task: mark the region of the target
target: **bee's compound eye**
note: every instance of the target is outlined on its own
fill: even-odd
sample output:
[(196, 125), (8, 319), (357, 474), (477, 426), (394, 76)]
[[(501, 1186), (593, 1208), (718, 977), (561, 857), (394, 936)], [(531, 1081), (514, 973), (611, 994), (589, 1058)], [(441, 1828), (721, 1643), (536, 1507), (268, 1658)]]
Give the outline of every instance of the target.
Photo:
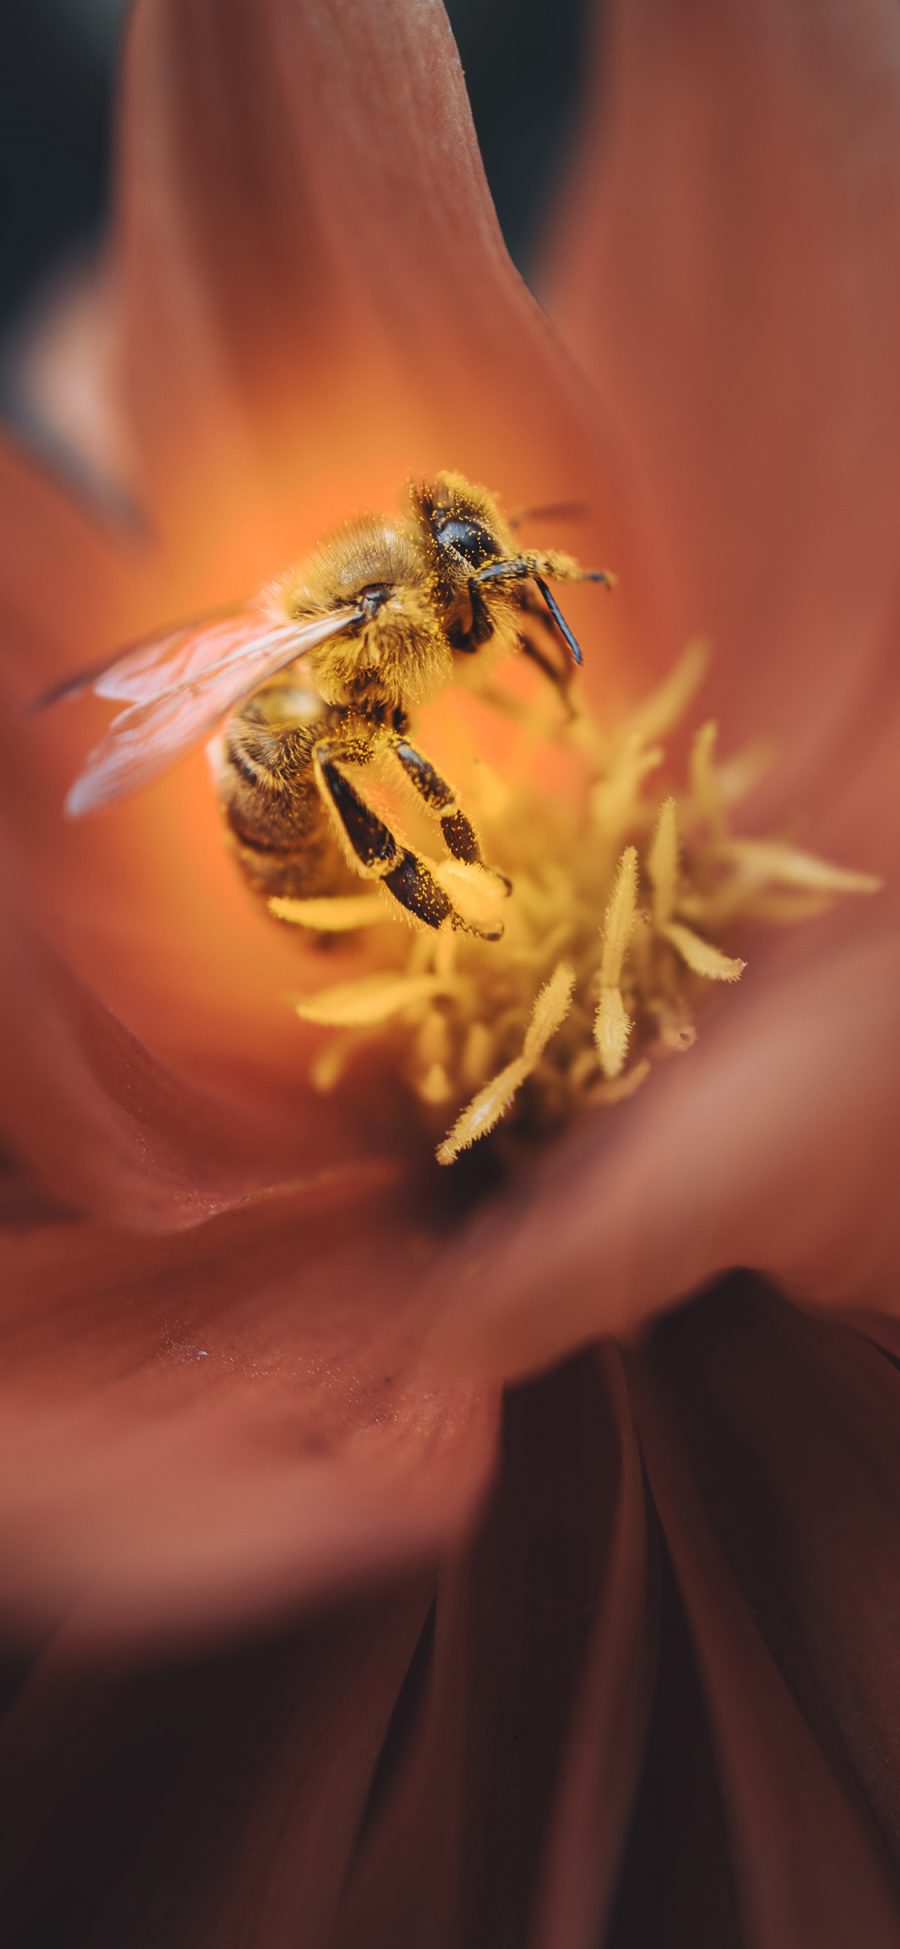
[(456, 516), (438, 517), (435, 523), (435, 534), (440, 546), (451, 549), (473, 567), (478, 568), (487, 560), (497, 556), (500, 552), (495, 542), (486, 529), (475, 522)]
[(391, 592), (390, 585), (382, 583), (372, 583), (365, 586), (357, 592), (357, 600), (366, 617), (370, 619), (376, 615), (387, 600)]

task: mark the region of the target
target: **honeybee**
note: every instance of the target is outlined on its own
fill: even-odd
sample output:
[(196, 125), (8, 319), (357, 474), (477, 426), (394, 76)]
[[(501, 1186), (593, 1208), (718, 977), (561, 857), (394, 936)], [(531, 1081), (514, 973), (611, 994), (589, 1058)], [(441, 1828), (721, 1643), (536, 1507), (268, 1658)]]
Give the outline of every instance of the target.
[[(424, 858), (404, 843), (366, 798), (364, 774), (376, 761), (396, 765), (435, 821), (451, 858), (487, 868), (473, 824), (449, 784), (411, 737), (412, 717), (469, 669), (480, 680), (500, 652), (524, 650), (562, 691), (582, 653), (549, 587), (549, 580), (612, 582), (606, 572), (585, 572), (569, 554), (519, 548), (494, 496), (454, 472), (409, 488), (408, 507), (396, 520), (363, 513), (349, 520), (284, 577), (248, 603), (194, 619), (129, 648), (109, 664), (69, 680), (39, 701), (44, 705), (86, 690), (127, 703), (91, 753), (65, 804), (69, 816), (80, 817), (139, 789), (222, 726), (211, 752), (219, 802), (236, 857), (252, 888), (262, 896), (314, 897), (341, 892), (355, 876), (379, 882), (415, 923), (480, 932), (457, 909)], [(543, 621), (565, 649), (562, 667), (542, 648), (538, 625)]]

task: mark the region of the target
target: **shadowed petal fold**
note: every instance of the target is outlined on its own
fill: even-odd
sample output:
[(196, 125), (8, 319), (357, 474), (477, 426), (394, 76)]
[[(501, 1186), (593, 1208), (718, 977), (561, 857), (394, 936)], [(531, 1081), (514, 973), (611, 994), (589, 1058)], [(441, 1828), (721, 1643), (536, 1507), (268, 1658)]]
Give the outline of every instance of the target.
[(65, 1943), (69, 1949), (230, 1949), (253, 1942), (271, 1949), (321, 1949), (329, 1939), (377, 1755), (432, 1592), (409, 1584), (350, 1612), (324, 1616), (258, 1642), (135, 1669), (121, 1655), (88, 1674), (68, 1661), (64, 1634), (38, 1660), (0, 1728), (0, 1785), (4, 1838), (0, 1888), (6, 1931), (17, 1944)]
[(900, 1862), (899, 1729), (891, 1706), (900, 1685), (896, 1622), (900, 1609), (900, 1547), (896, 1538), (900, 1472), (900, 1373), (853, 1327), (803, 1313), (752, 1279), (739, 1276), (661, 1326), (651, 1339), (644, 1362), (678, 1432), (720, 1552), (835, 1775), (850, 1782), (888, 1856)]
[[(498, 1483), (479, 1533), (470, 1547), (454, 1554), (438, 1593), (432, 1663), (425, 1691), (398, 1763), (382, 1783), (337, 1941), (342, 1949), (393, 1949), (398, 1942), (428, 1942), (431, 1949), (495, 1949), (529, 1940), (539, 1882), (545, 1873), (546, 1942), (591, 1940), (559, 1933), (558, 1917), (583, 1930), (604, 1910), (613, 1881), (642, 1737), (647, 1637), (638, 1617), (645, 1564), (642, 1517), (632, 1442), (615, 1355), (606, 1363), (589, 1356), (508, 1397)], [(569, 1841), (594, 1814), (600, 1822), (587, 1863), (565, 1887)], [(616, 1766), (616, 1803), (602, 1821), (613, 1782), (607, 1766)], [(616, 1753), (596, 1748), (612, 1732)]]
[[(779, 1544), (782, 1497), (804, 1499), (804, 1485), (777, 1469), (778, 1498), (761, 1586), (741, 1590), (733, 1566), (750, 1569), (754, 1545), (746, 1533), (747, 1505), (730, 1507), (726, 1531), (718, 1537), (704, 1503), (704, 1482), (696, 1481), (688, 1456), (694, 1447), (690, 1411), (682, 1432), (666, 1401), (665, 1329), (649, 1380), (639, 1359), (632, 1364), (635, 1408), (651, 1488), (672, 1557), (715, 1735), (741, 1903), (742, 1937), (749, 1949), (787, 1949), (806, 1941), (837, 1949), (856, 1941), (887, 1949), (897, 1941), (896, 1886), (884, 1840), (844, 1756), (835, 1759), (832, 1711), (841, 1709), (840, 1663), (833, 1673), (839, 1688), (816, 1699), (808, 1678), (800, 1676), (806, 1646), (797, 1642), (783, 1667), (766, 1635), (776, 1603), (796, 1591), (816, 1641), (813, 1591), (803, 1594), (801, 1565), (772, 1557)], [(816, 1464), (825, 1458), (819, 1442), (807, 1453), (800, 1438), (798, 1460), (808, 1476), (807, 1521), (816, 1525), (820, 1547), (844, 1527), (840, 1510), (835, 1524)], [(805, 1352), (828, 1327), (811, 1326), (799, 1335), (808, 1344), (792, 1368), (783, 1409), (798, 1433), (812, 1429), (807, 1410), (817, 1391), (814, 1355), (811, 1389), (805, 1377)], [(719, 1332), (710, 1336), (710, 1301), (694, 1348), (702, 1358), (714, 1336), (741, 1392), (740, 1365), (756, 1339), (738, 1318), (734, 1344), (729, 1348), (728, 1324), (736, 1324), (726, 1302)], [(841, 1629), (843, 1659), (854, 1638), (861, 1649), (866, 1594), (855, 1582)], [(751, 1388), (760, 1462), (765, 1467), (767, 1437), (781, 1417), (778, 1407)], [(853, 1473), (858, 1428), (848, 1448), (834, 1429), (847, 1427), (847, 1400), (842, 1389), (839, 1421), (830, 1429)], [(893, 1578), (891, 1529), (881, 1529), (873, 1564)], [(742, 1502), (753, 1477), (742, 1469), (734, 1483)], [(727, 1422), (723, 1416), (725, 1443), (715, 1466), (730, 1468)], [(816, 1549), (811, 1535), (797, 1537), (804, 1554)], [(692, 1392), (697, 1377), (683, 1369), (680, 1378)], [(829, 1598), (834, 1605), (840, 1572), (836, 1571)], [(710, 1420), (721, 1412), (713, 1395)]]

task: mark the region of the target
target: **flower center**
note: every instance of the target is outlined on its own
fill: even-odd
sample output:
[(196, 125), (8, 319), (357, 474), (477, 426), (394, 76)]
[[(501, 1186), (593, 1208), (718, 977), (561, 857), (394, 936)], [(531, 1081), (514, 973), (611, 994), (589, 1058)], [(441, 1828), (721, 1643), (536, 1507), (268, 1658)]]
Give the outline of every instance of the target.
[[(483, 768), (478, 803), (466, 802), (479, 828), (486, 859), (513, 881), (509, 897), (485, 870), (448, 861), (431, 866), (460, 911), (478, 925), (503, 921), (500, 941), (448, 929), (411, 931), (388, 912), (387, 897), (378, 890), (343, 899), (270, 902), (277, 917), (333, 934), (378, 925), (377, 968), (295, 1002), (300, 1018), (338, 1031), (313, 1059), (312, 1080), (321, 1091), (334, 1089), (360, 1046), (389, 1032), (397, 1037), (401, 1073), (425, 1123), (438, 1135), (437, 1160), (446, 1165), (499, 1127), (519, 1141), (557, 1126), (584, 1105), (613, 1105), (645, 1085), (656, 1063), (691, 1049), (704, 990), (739, 981), (746, 963), (731, 952), (732, 937), (754, 923), (781, 924), (813, 917), (837, 895), (876, 891), (876, 879), (837, 868), (780, 840), (735, 836), (732, 814), (767, 762), (759, 750), (719, 763), (714, 723), (704, 722), (692, 737), (684, 780), (653, 790), (665, 770), (664, 739), (683, 719), (704, 672), (705, 652), (695, 644), (661, 689), (613, 731), (605, 734), (584, 710), (554, 736), (565, 745), (579, 787), (565, 794), (531, 782), (505, 783)], [(534, 748), (547, 727), (526, 706), (521, 727)]]

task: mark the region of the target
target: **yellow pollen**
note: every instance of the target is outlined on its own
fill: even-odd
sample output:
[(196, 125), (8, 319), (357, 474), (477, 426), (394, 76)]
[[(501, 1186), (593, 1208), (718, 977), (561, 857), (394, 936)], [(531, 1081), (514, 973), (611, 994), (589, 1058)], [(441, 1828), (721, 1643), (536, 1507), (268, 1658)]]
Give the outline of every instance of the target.
[(663, 802), (647, 861), (649, 875), (653, 891), (652, 909), (654, 927), (661, 928), (666, 924), (674, 911), (677, 891), (678, 851), (677, 817), (675, 799), (670, 797)]
[[(321, 1092), (337, 1088), (357, 1053), (375, 1038), (391, 1038), (401, 1076), (445, 1166), (499, 1127), (512, 1143), (545, 1133), (579, 1110), (615, 1106), (647, 1083), (657, 1062), (687, 1053), (696, 1039), (700, 998), (740, 979), (746, 963), (732, 951), (731, 938), (761, 924), (781, 924), (819, 913), (836, 897), (874, 892), (874, 877), (834, 865), (777, 838), (733, 835), (733, 808), (759, 777), (764, 754), (757, 750), (718, 759), (716, 725), (704, 722), (692, 738), (684, 787), (651, 791), (656, 774), (665, 771), (664, 739), (684, 717), (707, 666), (704, 645), (692, 644), (664, 684), (618, 727), (603, 732), (586, 710), (551, 732), (539, 706), (516, 708), (513, 753), (500, 774), (475, 761), (466, 782), (452, 752), (462, 806), (476, 825), (490, 870), (442, 858), (427, 862), (466, 927), (411, 930), (383, 886), (333, 899), (272, 900), (273, 913), (309, 931), (356, 937), (357, 970), (338, 983), (293, 1002), (302, 1020), (337, 1031), (313, 1055), (310, 1076)], [(543, 753), (565, 764), (563, 789), (535, 783)], [(444, 735), (466, 746), (450, 721)]]

